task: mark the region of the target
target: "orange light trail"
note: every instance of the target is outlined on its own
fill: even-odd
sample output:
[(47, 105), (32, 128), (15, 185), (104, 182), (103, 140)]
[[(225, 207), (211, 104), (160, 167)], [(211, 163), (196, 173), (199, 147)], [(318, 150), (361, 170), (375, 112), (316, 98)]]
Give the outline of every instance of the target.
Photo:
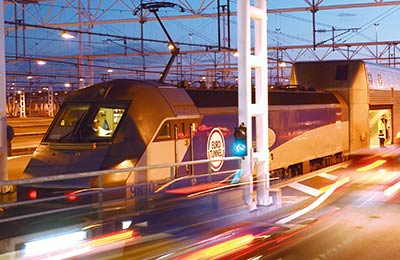
[(378, 160), (370, 164), (360, 168), (356, 169), (357, 172), (366, 172), (370, 170), (374, 169), (386, 163), (387, 161), (382, 159), (380, 160)]
[(120, 241), (126, 240), (133, 237), (133, 232), (131, 229), (130, 231), (126, 231), (111, 235), (96, 239), (89, 241), (84, 245), (87, 246), (100, 246), (102, 245)]
[(190, 260), (211, 259), (215, 259), (229, 253), (231, 253), (242, 248), (250, 243), (254, 240), (254, 236), (249, 234), (244, 236), (227, 241), (213, 246), (203, 249), (197, 251), (178, 258), (176, 259), (183, 260)]

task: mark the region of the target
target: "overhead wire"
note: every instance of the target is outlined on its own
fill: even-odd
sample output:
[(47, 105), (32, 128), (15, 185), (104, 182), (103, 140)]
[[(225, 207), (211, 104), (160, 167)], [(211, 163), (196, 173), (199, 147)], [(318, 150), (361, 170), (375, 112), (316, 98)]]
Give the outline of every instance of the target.
[[(69, 4), (63, 5), (54, 3), (54, 1), (48, 4), (44, 2), (40, 1), (39, 2), (34, 4), (39, 7), (38, 10), (42, 6), (54, 9), (54, 8), (58, 8), (61, 10), (63, 10), (70, 7), (75, 9), (78, 10), (79, 8), (78, 6), (70, 5)], [(83, 8), (84, 10), (97, 11), (99, 10), (104, 12), (105, 11), (117, 12), (122, 13), (132, 13), (132, 11), (130, 10), (125, 9), (107, 8), (101, 8), (95, 7), (97, 8), (91, 7), (92, 8), (84, 7)], [(21, 2), (21, 0), (8, 0), (7, 2), (15, 4), (20, 4)], [(132, 8), (135, 8), (135, 5), (136, 4), (132, 3), (134, 7)]]
[(177, 39), (178, 41), (187, 37), (187, 35), (189, 35), (191, 33), (197, 37), (211, 44), (215, 45), (217, 44), (215, 40), (214, 41), (205, 35), (199, 32), (203, 31), (205, 30), (200, 30), (200, 28), (204, 28), (213, 22), (209, 20), (207, 23), (202, 23), (197, 26), (198, 29), (192, 29), (188, 26), (187, 26), (182, 23), (176, 21), (172, 21), (172, 22), (188, 32), (188, 34), (185, 34), (185, 37), (183, 35), (181, 38)]
[[(368, 22), (360, 26), (361, 30), (356, 32), (350, 33), (352, 34), (347, 37), (342, 39), (341, 42), (344, 43), (356, 36), (361, 34), (365, 31), (372, 27), (375, 24), (388, 18), (392, 15), (400, 10), (400, 6), (394, 6), (390, 8), (389, 9), (389, 10), (382, 13)], [(375, 41), (374, 40), (376, 39), (369, 38), (369, 40)]]

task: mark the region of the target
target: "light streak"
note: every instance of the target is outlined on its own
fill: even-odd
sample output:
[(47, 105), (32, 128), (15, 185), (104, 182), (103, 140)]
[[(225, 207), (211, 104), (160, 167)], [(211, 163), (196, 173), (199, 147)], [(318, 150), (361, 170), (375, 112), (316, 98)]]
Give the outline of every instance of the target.
[(346, 183), (351, 179), (347, 176), (346, 176), (334, 183), (330, 188), (330, 189), (308, 206), (298, 211), (293, 214), (286, 217), (276, 222), (278, 224), (285, 224), (305, 214), (314, 209), (323, 203), (337, 188)]
[(378, 167), (386, 163), (387, 161), (382, 159), (380, 160), (378, 160), (372, 163), (360, 168), (356, 169), (356, 172), (366, 172), (373, 169)]
[(126, 231), (111, 235), (89, 241), (84, 245), (89, 246), (99, 246), (107, 244), (121, 241), (126, 240), (130, 238), (132, 238), (133, 232), (132, 230), (128, 230), (130, 231)]
[(400, 181), (395, 184), (384, 190), (384, 194), (387, 196), (390, 196), (397, 192), (400, 188)]
[(185, 256), (179, 257), (176, 259), (183, 260), (190, 260), (209, 259), (213, 259), (216, 257), (221, 257), (226, 254), (231, 253), (242, 248), (250, 243), (254, 240), (254, 236), (250, 234), (244, 236), (233, 239), (207, 248), (198, 250), (198, 251), (191, 253)]
[(41, 254), (45, 254), (45, 253), (76, 245), (79, 241), (83, 241), (87, 236), (86, 232), (82, 231), (73, 232), (59, 235), (56, 235), (35, 241), (25, 243), (24, 255), (29, 256)]

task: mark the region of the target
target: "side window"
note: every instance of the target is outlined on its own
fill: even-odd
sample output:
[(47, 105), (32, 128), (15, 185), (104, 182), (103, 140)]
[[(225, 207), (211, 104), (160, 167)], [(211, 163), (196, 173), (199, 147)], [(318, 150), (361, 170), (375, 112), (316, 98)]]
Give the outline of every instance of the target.
[(183, 120), (181, 121), (173, 121), (165, 122), (161, 128), (157, 136), (155, 141), (175, 140), (176, 139), (185, 139), (190, 137), (190, 133), (192, 130), (192, 125), (196, 125), (189, 120)]
[(373, 85), (373, 78), (371, 73), (368, 73), (368, 80), (370, 85)]
[(171, 130), (170, 126), (171, 126), (170, 122), (165, 122), (161, 128), (157, 136), (156, 141), (167, 140), (171, 138)]
[(122, 108), (104, 107), (100, 107), (94, 119), (93, 120), (92, 127), (92, 131), (95, 135), (97, 137), (111, 137), (114, 133), (126, 109)]
[(180, 122), (180, 124), (178, 124), (178, 133), (177, 135), (178, 139), (188, 138), (189, 137), (189, 133), (190, 129), (189, 130), (190, 124), (190, 123), (185, 121), (184, 122)]
[(382, 75), (380, 74), (378, 74), (377, 77), (378, 86), (383, 86), (383, 84)]
[(185, 129), (185, 123), (183, 122), (181, 123), (182, 131), (183, 132), (181, 132), (183, 136), (187, 135), (184, 133), (186, 132)]

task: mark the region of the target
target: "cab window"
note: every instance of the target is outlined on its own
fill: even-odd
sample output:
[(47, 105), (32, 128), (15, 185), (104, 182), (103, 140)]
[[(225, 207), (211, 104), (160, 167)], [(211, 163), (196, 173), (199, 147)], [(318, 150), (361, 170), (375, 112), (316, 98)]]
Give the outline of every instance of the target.
[(100, 141), (109, 142), (113, 136), (126, 110), (126, 105), (100, 106), (100, 107), (93, 104), (64, 104), (57, 117), (55, 122), (52, 126), (44, 140), (45, 142), (62, 143), (77, 143), (102, 142)]
[(91, 134), (96, 138), (108, 138), (112, 137), (125, 111), (125, 108), (107, 107), (99, 107), (99, 108), (92, 122), (91, 130), (92, 130)]
[(185, 139), (190, 137), (191, 126), (191, 122), (187, 120), (182, 120), (184, 121), (173, 121), (165, 122), (159, 131), (155, 140), (156, 141), (174, 140), (177, 139)]
[(82, 121), (90, 107), (88, 104), (67, 104), (61, 112), (61, 116), (58, 118), (45, 140), (45, 141), (50, 142), (69, 142), (73, 139), (74, 135), (74, 131), (77, 125)]

